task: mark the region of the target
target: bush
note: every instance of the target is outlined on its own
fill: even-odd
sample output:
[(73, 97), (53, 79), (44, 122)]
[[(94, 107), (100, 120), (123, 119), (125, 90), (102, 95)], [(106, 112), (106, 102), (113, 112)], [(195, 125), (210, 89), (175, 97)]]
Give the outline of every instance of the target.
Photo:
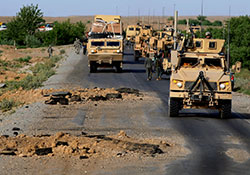
[(38, 32), (34, 35), (45, 45), (61, 45), (72, 44), (75, 40), (75, 38), (80, 38), (78, 39), (83, 40), (84, 32), (85, 34), (86, 27), (82, 22), (78, 22), (74, 24), (70, 23), (70, 20), (68, 20), (61, 23), (60, 22), (56, 22), (52, 31), (42, 32)]
[(3, 112), (7, 112), (8, 111), (13, 109), (11, 108), (18, 106), (18, 103), (16, 102), (12, 99), (8, 100), (9, 99), (3, 99), (0, 103), (0, 108)]
[(65, 50), (63, 49), (61, 50), (60, 51), (61, 56), (63, 54), (65, 54)]
[(24, 89), (28, 90), (31, 89), (35, 89), (41, 87), (43, 82), (47, 80), (50, 77), (55, 74), (55, 71), (51, 68), (55, 67), (56, 62), (57, 62), (62, 58), (58, 56), (54, 56), (50, 59), (49, 59), (44, 63), (37, 63), (33, 68), (32, 66), (31, 70), (33, 73), (33, 75), (29, 75), (27, 76), (23, 79), (19, 81), (7, 81), (6, 84), (8, 88), (5, 90), (13, 90), (18, 89), (21, 87)]
[(181, 20), (178, 20), (178, 24), (182, 25), (186, 25), (187, 24), (187, 20), (185, 19)]
[(250, 95), (250, 71), (247, 69), (242, 69), (240, 73), (236, 73), (235, 76), (235, 86), (238, 92), (244, 93)]
[(33, 35), (26, 35), (25, 39), (25, 43), (24, 43), (27, 47), (34, 48), (40, 47), (42, 45), (40, 40)]
[(17, 61), (21, 63), (26, 62), (24, 63), (28, 63), (32, 58), (31, 56), (27, 56), (23, 58), (22, 57), (14, 60)]

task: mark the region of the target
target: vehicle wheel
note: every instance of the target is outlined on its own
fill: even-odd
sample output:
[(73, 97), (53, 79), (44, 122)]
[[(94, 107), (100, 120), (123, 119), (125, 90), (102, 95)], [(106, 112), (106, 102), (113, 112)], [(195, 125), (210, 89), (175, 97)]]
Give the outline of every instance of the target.
[(140, 56), (138, 51), (135, 51), (134, 58), (134, 59), (136, 62), (139, 61)]
[(168, 107), (168, 116), (171, 117), (178, 117), (179, 114), (180, 104), (179, 100), (175, 98), (169, 98)]
[(97, 71), (97, 67), (95, 63), (90, 63), (90, 73), (95, 73)]
[(231, 100), (223, 100), (225, 101), (221, 101), (221, 108), (219, 114), (221, 119), (231, 118)]
[(116, 67), (116, 72), (118, 73), (122, 73), (122, 67), (121, 69), (120, 64), (118, 64), (114, 67)]

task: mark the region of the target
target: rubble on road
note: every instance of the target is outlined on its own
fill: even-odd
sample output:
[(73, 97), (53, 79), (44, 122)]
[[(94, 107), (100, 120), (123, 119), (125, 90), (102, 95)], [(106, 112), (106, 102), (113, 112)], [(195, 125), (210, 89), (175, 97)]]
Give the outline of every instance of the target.
[[(50, 97), (49, 99), (45, 101), (45, 104), (49, 104), (53, 105), (55, 104), (68, 105), (70, 101), (71, 102), (92, 101), (96, 102), (99, 101), (105, 101), (118, 99), (122, 100), (123, 99), (137, 99), (137, 97), (141, 97), (143, 96), (137, 89), (125, 88), (116, 89), (97, 88), (97, 87), (93, 89), (88, 89), (68, 90), (70, 91), (65, 90), (61, 91), (62, 90), (55, 90), (55, 92), (50, 92), (50, 90), (45, 90), (43, 91), (44, 97)], [(142, 98), (138, 99), (141, 100), (141, 99)]]
[(77, 103), (94, 102), (100, 101), (123, 100), (141, 100), (144, 98), (144, 94), (140, 93), (140, 91), (136, 89), (126, 88), (115, 89), (113, 88), (100, 88), (96, 87), (91, 89), (87, 88), (82, 88), (71, 90), (73, 89), (46, 89), (24, 90), (21, 88), (16, 91), (9, 91), (1, 96), (0, 97), (0, 101), (4, 99), (11, 99), (18, 102), (23, 105), (25, 105), (37, 102), (45, 102), (45, 104), (54, 105), (59, 104), (64, 105), (68, 105)]
[(0, 155), (17, 156), (22, 157), (45, 156), (79, 156), (80, 159), (87, 159), (92, 156), (114, 156), (121, 157), (125, 156), (130, 153), (134, 153), (139, 154), (142, 156), (152, 156), (158, 154), (162, 154), (171, 147), (160, 144), (164, 141), (142, 141), (128, 137), (124, 131), (122, 131), (117, 135), (113, 136), (97, 135), (90, 135), (86, 134), (79, 136), (75, 136), (61, 132), (56, 134), (52, 136), (47, 135), (41, 136), (28, 136), (21, 134), (15, 137), (4, 136), (0, 136)]

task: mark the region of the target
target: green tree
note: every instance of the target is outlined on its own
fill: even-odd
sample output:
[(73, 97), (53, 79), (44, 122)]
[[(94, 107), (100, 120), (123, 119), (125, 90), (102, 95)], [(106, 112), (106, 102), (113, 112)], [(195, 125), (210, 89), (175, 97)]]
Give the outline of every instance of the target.
[(212, 25), (215, 26), (223, 26), (223, 23), (221, 21), (217, 20), (213, 22)]
[(246, 68), (250, 69), (250, 32), (249, 34), (250, 28), (250, 17), (248, 16), (243, 16), (239, 17), (234, 17), (230, 19), (230, 21), (227, 21), (227, 27), (229, 23), (230, 22), (230, 40), (231, 60), (233, 64), (237, 61), (241, 61), (243, 63), (243, 67), (248, 67)]
[(197, 18), (197, 20), (201, 22), (205, 21), (207, 17), (205, 16), (201, 16), (200, 14)]
[(34, 35), (35, 32), (38, 27), (41, 23), (45, 22), (43, 18), (43, 14), (39, 8), (38, 9), (38, 5), (36, 5), (30, 4), (32, 5), (23, 6), (17, 14), (7, 25), (8, 29), (7, 31), (7, 35), (8, 39), (13, 40), (14, 40), (18, 43), (16, 44), (24, 45), (26, 35)]
[(199, 20), (193, 19), (189, 19), (189, 24), (193, 26), (196, 26), (200, 25), (200, 24)]
[(75, 38), (79, 38), (79, 39), (83, 40), (83, 37), (86, 30), (86, 26), (81, 22), (78, 22), (74, 24), (70, 23), (70, 20), (68, 20), (60, 23), (56, 21), (52, 31), (42, 32), (38, 32), (36, 33), (36, 37), (40, 40), (46, 45), (52, 44), (55, 45), (59, 45), (72, 44), (75, 40)]
[(187, 24), (187, 20), (185, 19), (181, 20), (178, 20), (178, 24), (182, 25), (186, 25)]

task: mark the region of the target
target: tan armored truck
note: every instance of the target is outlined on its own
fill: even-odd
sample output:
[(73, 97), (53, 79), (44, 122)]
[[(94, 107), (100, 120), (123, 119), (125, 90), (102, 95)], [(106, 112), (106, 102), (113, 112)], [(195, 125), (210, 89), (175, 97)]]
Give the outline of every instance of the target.
[(153, 28), (149, 25), (143, 25), (140, 34), (135, 37), (134, 52), (135, 61), (139, 61), (138, 60), (141, 56), (145, 57), (148, 55), (146, 55), (148, 47), (149, 39), (152, 37), (153, 33)]
[(142, 29), (142, 27), (138, 25), (129, 25), (126, 30), (126, 41), (131, 43), (135, 43), (135, 37), (140, 34), (140, 33)]
[(161, 55), (162, 60), (163, 68), (164, 73), (169, 74), (171, 71), (171, 67), (170, 56), (171, 50), (173, 47), (174, 42), (173, 35), (169, 35), (169, 32), (167, 31), (159, 31), (155, 33), (153, 37), (150, 37), (149, 42), (149, 46), (147, 49), (147, 56), (152, 59), (157, 55)]
[(231, 108), (232, 92), (229, 69), (227, 66), (224, 50), (224, 40), (216, 39), (208, 39), (192, 38), (190, 39), (183, 39), (181, 43), (179, 43), (177, 50), (171, 52), (172, 74), (170, 80), (170, 90), (168, 108), (169, 116), (174, 117), (178, 116), (181, 109), (207, 108), (219, 110), (220, 118), (227, 118), (231, 116)]
[(123, 61), (123, 49), (124, 51), (123, 42), (121, 16), (102, 15), (98, 15), (96, 16), (95, 17), (95, 21), (92, 26), (91, 30), (89, 33), (87, 48), (88, 54), (88, 62), (90, 69), (90, 73), (96, 72), (98, 67), (115, 67), (118, 73), (122, 71)]

